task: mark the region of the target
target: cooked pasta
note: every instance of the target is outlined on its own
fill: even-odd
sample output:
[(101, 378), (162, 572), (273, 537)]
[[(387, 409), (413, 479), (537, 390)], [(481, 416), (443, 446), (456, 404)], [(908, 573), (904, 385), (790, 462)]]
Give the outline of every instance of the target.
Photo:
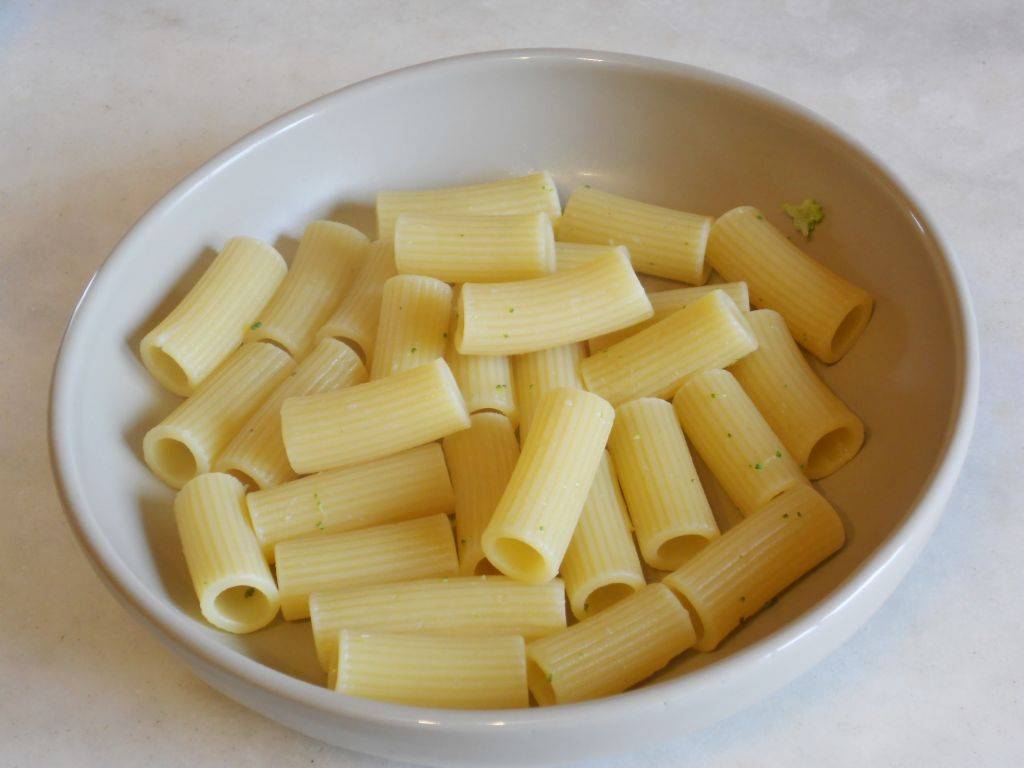
[(180, 488), (195, 476), (209, 472), (217, 457), (260, 405), (291, 373), (296, 366), (289, 354), (271, 344), (251, 343), (242, 346), (188, 398), (145, 434), (143, 445), (145, 462), (159, 478), (172, 487)]
[(573, 389), (555, 389), (542, 396), (529, 434), (504, 492), (483, 534), (483, 550), (491, 564), (503, 573), (528, 583), (543, 583), (556, 575), (576, 526), (591, 483), (597, 470), (614, 417), (614, 411), (608, 403), (593, 394)]
[(301, 239), (288, 273), (271, 300), (260, 312), (246, 335), (246, 341), (268, 341), (278, 344), (299, 360), (311, 350), (315, 342), (316, 333), (345, 295), (362, 265), (369, 247), (369, 240), (359, 231), (347, 225), (330, 221), (315, 221), (307, 227)]
[[(512, 422), (513, 428), (519, 421), (519, 412), (510, 359), (502, 355), (462, 355), (451, 343), (446, 354), (446, 360), (465, 400), (469, 414), (491, 411), (503, 414)], [(457, 323), (456, 313), (452, 312), (452, 334)]]
[(756, 341), (744, 314), (723, 291), (716, 290), (640, 332), (614, 344), (581, 362), (581, 371), (586, 387), (616, 405), (641, 397), (671, 397), (686, 377), (698, 372), (731, 364), (756, 348)]
[(587, 618), (561, 632), (531, 641), (527, 646), (529, 689), (541, 706), (586, 700), (621, 692), (650, 676), (695, 643), (695, 632), (688, 613), (668, 588), (660, 584), (650, 584), (596, 615)]
[(458, 563), (450, 524), (445, 514), (426, 517), (314, 538), (293, 539), (277, 543), (275, 547), (276, 573), (282, 613), (286, 620), (297, 620), (309, 617), (309, 595), (314, 592), (337, 589), (349, 589), (370, 585), (432, 577), (456, 575)]
[(565, 588), (558, 579), (539, 585), (528, 585), (500, 576), (463, 576), (449, 578), (429, 579), (313, 593), (310, 598), (311, 624), (319, 660), (327, 671), (337, 654), (339, 632), (344, 629), (372, 632), (420, 633), (455, 636), (484, 636), (521, 635), (528, 641), (566, 629)]
[(712, 369), (691, 377), (680, 388), (673, 401), (674, 408), (685, 433), (729, 496), (745, 515), (753, 514), (777, 495), (807, 481), (793, 457), (759, 412), (732, 374), (721, 369)]
[(317, 339), (332, 337), (349, 344), (368, 365), (371, 361), (380, 315), (383, 287), (385, 282), (397, 274), (394, 260), (393, 245), (390, 241), (376, 241), (371, 244), (362, 266), (345, 297), (317, 333)]
[(517, 636), (487, 637), (439, 637), (398, 634), (368, 633), (344, 630), (340, 634), (335, 690), (353, 696), (409, 705), (466, 709), (488, 709), (526, 707), (528, 702), (524, 640)]
[(297, 477), (288, 462), (281, 433), (280, 409), (285, 398), (331, 391), (366, 381), (367, 371), (356, 354), (347, 344), (326, 337), (307, 355), (291, 375), (281, 383), (248, 420), (214, 462), (214, 470), (235, 475), (252, 489), (272, 487)]
[(614, 459), (622, 489), (643, 557), (653, 567), (664, 570), (677, 568), (720, 534), (671, 404), (656, 398), (643, 398), (623, 404), (616, 409), (615, 423), (609, 441), (609, 449)]
[(830, 504), (809, 485), (799, 485), (777, 497), (707, 546), (695, 557), (665, 579), (663, 583), (679, 596), (691, 614), (698, 636), (696, 647), (704, 651), (713, 650), (727, 636), (788, 586), (843, 546), (845, 535), (843, 524)]
[(286, 451), (293, 469), (300, 474), (365, 462), (433, 441), (469, 427), (469, 416), (461, 393), (446, 363), (440, 359), (388, 377), (332, 392), (286, 399), (281, 409), (282, 431)]
[(607, 245), (586, 243), (556, 242), (555, 247), (557, 270), (562, 271), (574, 268), (590, 262), (598, 258), (612, 254), (620, 254), (629, 259), (629, 251), (625, 246), (617, 245)]
[(864, 441), (864, 426), (860, 419), (842, 402), (814, 372), (792, 338), (782, 316), (772, 310), (758, 310), (747, 316), (758, 343), (758, 349), (732, 365), (730, 370), (763, 416), (808, 476), (817, 479), (833, 473), (856, 455)]
[(326, 471), (305, 477), (265, 490), (249, 493), (247, 499), (251, 523), (265, 556), (273, 563), (275, 544), (291, 539), (316, 537), (442, 513), (448, 514), (454, 507), (454, 495), (442, 451), (438, 444), (430, 443), (407, 451), (350, 467)]
[(276, 616), (279, 606), (278, 589), (246, 519), (244, 487), (236, 478), (225, 474), (213, 473), (198, 476), (187, 483), (175, 498), (174, 513), (187, 565), (205, 619), (218, 628), (235, 633), (248, 633), (267, 625)]
[(640, 562), (627, 521), (627, 513), (615, 473), (614, 464), (605, 451), (591, 485), (576, 528), (561, 565), (561, 572), (572, 610), (577, 619), (583, 619), (607, 608), (636, 591), (645, 584)]
[(455, 520), (461, 573), (466, 575), (498, 572), (487, 560), (482, 548), (482, 535), (506, 487), (519, 456), (519, 448), (511, 422), (499, 413), (480, 413), (470, 416), (471, 428), (445, 437), (442, 442), (444, 454), (455, 495)]
[(465, 283), (460, 294), (455, 342), (461, 354), (521, 354), (580, 341), (639, 322), (652, 315), (651, 305), (627, 258), (619, 252), (592, 261), (579, 267), (532, 280), (501, 283)]
[(705, 261), (705, 251), (713, 218), (640, 202), (589, 187), (583, 186), (575, 189), (568, 201), (558, 229), (558, 236), (561, 241), (623, 245), (628, 246), (634, 268), (638, 271), (699, 286), (708, 280), (709, 269)]
[(555, 248), (551, 220), (545, 213), (496, 216), (433, 214), (403, 214), (398, 218), (395, 230), (395, 257), (398, 273), (425, 275), (452, 283), (475, 282), (496, 282), (540, 277), (555, 271)]
[(152, 376), (174, 394), (189, 396), (241, 343), (245, 334), (286, 276), (287, 268), (280, 254), (270, 246), (252, 238), (236, 237), (229, 240), (201, 277), (172, 311), (142, 339), (140, 346), (141, 359)]
[(741, 206), (722, 215), (715, 223), (708, 242), (708, 258), (712, 266), (728, 280), (748, 282), (752, 304), (760, 308), (774, 309), (784, 317), (796, 341), (824, 362), (833, 363), (843, 357), (864, 330), (872, 313), (873, 301), (869, 294), (833, 272), (798, 248), (767, 220), (761, 212), (750, 206)]
[(561, 216), (561, 207), (554, 181), (547, 171), (475, 185), (422, 190), (378, 191), (376, 208), (380, 239), (391, 239), (399, 214), (460, 214), (483, 215), (511, 215), (544, 212), (555, 222)]
[(376, 380), (411, 369), (444, 356), (448, 343), (448, 330), (452, 309), (452, 288), (442, 281), (418, 275), (399, 275), (389, 279), (383, 286), (380, 318), (373, 350), (370, 379)]
[(511, 357), (511, 362), (516, 395), (516, 400), (519, 411), (519, 431), (521, 439), (525, 440), (540, 398), (550, 390), (563, 387), (583, 389), (583, 382), (579, 370), (580, 364), (585, 355), (585, 345), (581, 343), (574, 343)]

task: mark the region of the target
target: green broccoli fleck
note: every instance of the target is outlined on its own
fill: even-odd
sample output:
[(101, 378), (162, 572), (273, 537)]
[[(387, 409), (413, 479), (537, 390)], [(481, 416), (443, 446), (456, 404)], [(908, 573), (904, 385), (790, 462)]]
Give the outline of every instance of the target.
[(256, 330), (262, 327), (262, 322), (258, 321), (253, 323), (250, 327), (251, 330)]
[(798, 205), (787, 203), (782, 204), (782, 210), (792, 219), (794, 227), (802, 233), (809, 240), (815, 228), (824, 218), (823, 206), (813, 198), (808, 198)]
[(777, 449), (775, 453), (776, 458), (782, 458), (782, 454), (781, 450)]
[(410, 353), (413, 354), (417, 352), (417, 347), (414, 346), (410, 348)]

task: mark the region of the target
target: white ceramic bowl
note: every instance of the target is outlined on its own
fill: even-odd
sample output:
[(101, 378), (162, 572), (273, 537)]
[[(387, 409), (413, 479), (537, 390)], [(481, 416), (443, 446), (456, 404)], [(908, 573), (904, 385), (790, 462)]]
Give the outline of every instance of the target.
[[(73, 528), (96, 569), (126, 606), (213, 687), (271, 718), (324, 741), (383, 756), (433, 764), (546, 764), (632, 749), (703, 726), (766, 696), (831, 652), (864, 622), (897, 585), (933, 529), (962, 463), (973, 421), (978, 378), (977, 341), (965, 283), (941, 238), (913, 198), (876, 159), (835, 128), (790, 102), (732, 79), (679, 64), (601, 52), (524, 50), (448, 59), (373, 78), (319, 99), (265, 126), (222, 153), (176, 187), (134, 226), (94, 278), (73, 315), (55, 368), (51, 407), (51, 445), (56, 478)], [(785, 227), (778, 205), (812, 196), (825, 202), (828, 215), (807, 250), (877, 296), (877, 312), (857, 346), (823, 375), (866, 422), (870, 436), (860, 456), (820, 485), (848, 522), (846, 548), (711, 654), (685, 656), (653, 682), (633, 692), (589, 703), (531, 710), (462, 712), (404, 707), (340, 696), (322, 687), (307, 624), (278, 624), (247, 638), (223, 634), (202, 622), (186, 573), (170, 510), (172, 492), (149, 475), (140, 458), (142, 435), (175, 401), (148, 378), (135, 352), (140, 336), (173, 304), (229, 235), (248, 234), (275, 242), (288, 254), (306, 222), (333, 216), (373, 232), (372, 201), (376, 189), (473, 182), (534, 169), (550, 169), (563, 195), (582, 182), (682, 209), (717, 213), (742, 203), (756, 204)]]

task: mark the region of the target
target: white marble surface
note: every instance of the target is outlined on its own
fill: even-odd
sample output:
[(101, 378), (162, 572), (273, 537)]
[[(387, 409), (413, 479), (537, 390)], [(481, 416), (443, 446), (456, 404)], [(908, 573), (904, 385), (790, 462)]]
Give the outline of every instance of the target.
[(969, 277), (980, 322), (984, 366), (981, 408), (973, 447), (951, 505), (917, 566), (877, 616), (830, 659), (767, 701), (712, 728), (673, 744), (594, 766), (1012, 766), (1024, 764), (1024, 684), (1021, 673), (1024, 529), (1020, 500), (1024, 495), (1024, 316), (1019, 287), (1024, 279), (1024, 218), (1016, 208), (1024, 194), (1024, 6), (1019, 2), (842, 2), (835, 0), (645, 2), (280, 2), (224, 3), (184, 0), (177, 2), (0, 2), (0, 468), (0, 585), (0, 766), (385, 765), (382, 761), (327, 747), (264, 720), (205, 687), (126, 614), (105, 591), (72, 540), (51, 484), (45, 440), (45, 410), (50, 368), (66, 318), (90, 276), (128, 226), (183, 175), (246, 131), (283, 111), (352, 81), (415, 62), (467, 51), (524, 46), (593, 47), (676, 59), (736, 75), (796, 99), (848, 129), (896, 168), (945, 228)]

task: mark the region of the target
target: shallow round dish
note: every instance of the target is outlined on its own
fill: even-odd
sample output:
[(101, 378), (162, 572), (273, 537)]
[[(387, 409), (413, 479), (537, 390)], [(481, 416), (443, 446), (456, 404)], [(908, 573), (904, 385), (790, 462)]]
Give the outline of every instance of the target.
[[(965, 283), (947, 247), (916, 201), (880, 162), (836, 128), (794, 104), (750, 85), (689, 66), (617, 54), (560, 50), (525, 50), (472, 55), (412, 67), (347, 87), (287, 114), (239, 141), (177, 186), (133, 227), (92, 280), (70, 322), (56, 365), (52, 387), (50, 438), (55, 474), (70, 522), (97, 571), (127, 607), (215, 688), (270, 718), (324, 741), (387, 757), (431, 764), (550, 764), (633, 749), (704, 726), (773, 692), (836, 648), (870, 616), (902, 578), (933, 529), (961, 466), (972, 426), (977, 393), (977, 341)], [(140, 458), (142, 436), (176, 401), (148, 377), (137, 355), (138, 340), (183, 293), (227, 238), (240, 233), (268, 240), (288, 255), (307, 221), (332, 217), (374, 232), (372, 205), (376, 189), (475, 182), (541, 168), (554, 172), (563, 198), (581, 182), (681, 209), (716, 214), (743, 203), (755, 204), (789, 233), (779, 204), (812, 196), (824, 202), (828, 216), (806, 249), (877, 297), (875, 316), (852, 352), (822, 374), (868, 425), (869, 439), (857, 459), (819, 485), (842, 513), (848, 529), (847, 547), (710, 654), (688, 654), (638, 690), (594, 702), (541, 709), (461, 712), (405, 707), (341, 696), (323, 688), (307, 624), (277, 622), (265, 631), (241, 638), (221, 633), (201, 621), (171, 516), (172, 492), (149, 474)]]

